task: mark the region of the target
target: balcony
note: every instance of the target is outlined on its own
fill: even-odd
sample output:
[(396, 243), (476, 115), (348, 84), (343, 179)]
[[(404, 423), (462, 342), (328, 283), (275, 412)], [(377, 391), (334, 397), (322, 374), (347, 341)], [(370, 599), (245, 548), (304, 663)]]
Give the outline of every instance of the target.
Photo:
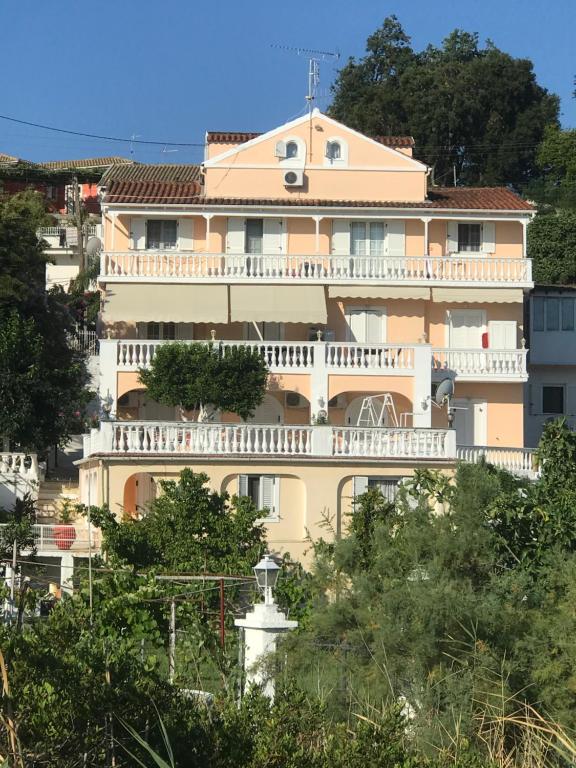
[[(32, 526), (32, 532), (35, 546), (38, 552), (47, 553), (69, 553), (73, 554), (86, 553), (100, 550), (100, 531), (92, 527), (89, 532), (87, 524), (37, 524)], [(0, 528), (4, 528), (7, 524), (1, 524)]]
[(185, 422), (104, 422), (84, 438), (84, 458), (99, 454), (119, 455), (200, 457), (215, 456), (277, 457), (291, 460), (295, 458), (382, 459), (426, 460), (430, 461), (456, 459), (455, 434), (454, 430), (428, 429), (403, 429), (313, 426), (258, 425), (254, 424), (204, 424)]
[[(521, 382), (527, 380), (526, 363), (527, 349), (501, 350), (483, 349), (465, 350), (434, 348), (421, 344), (362, 344), (342, 342), (256, 341), (229, 340), (213, 342), (221, 350), (242, 346), (250, 347), (261, 355), (272, 373), (310, 373), (314, 370), (323, 370), (326, 374), (395, 375), (414, 375), (419, 365), (431, 366), (436, 378), (454, 374), (461, 381)], [(132, 340), (103, 340), (100, 345), (107, 350), (107, 345), (117, 345), (111, 359), (117, 371), (136, 371), (141, 368), (149, 368), (157, 349), (172, 341)]]
[(459, 381), (465, 381), (524, 382), (528, 380), (526, 365), (527, 349), (506, 350), (484, 349), (434, 349), (432, 351), (432, 369), (438, 378), (443, 374), (454, 373)]
[(519, 258), (497, 258), (489, 256), (465, 256), (457, 255), (448, 257), (426, 256), (389, 257), (280, 254), (276, 255), (216, 254), (175, 251), (169, 252), (139, 250), (124, 252), (106, 252), (102, 254), (99, 279), (103, 282), (132, 282), (136, 280), (143, 282), (169, 281), (227, 283), (259, 282), (284, 284), (298, 282), (308, 284), (343, 283), (362, 281), (374, 284), (409, 286), (472, 286), (480, 284), (484, 287), (532, 287), (531, 260)]
[(459, 445), (457, 449), (457, 460), (473, 463), (477, 463), (482, 460), (518, 476), (525, 477), (532, 480), (537, 479), (539, 473), (534, 449), (522, 448), (479, 446), (467, 446)]

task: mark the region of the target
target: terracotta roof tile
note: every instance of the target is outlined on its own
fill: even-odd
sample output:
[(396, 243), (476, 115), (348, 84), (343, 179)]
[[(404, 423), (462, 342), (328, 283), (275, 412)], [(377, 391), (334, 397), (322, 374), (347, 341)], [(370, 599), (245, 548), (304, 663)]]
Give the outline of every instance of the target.
[(374, 136), (375, 141), (387, 146), (392, 147), (406, 147), (413, 148), (415, 145), (415, 141), (413, 137), (409, 136)]
[(115, 165), (109, 168), (102, 178), (101, 185), (107, 187), (112, 181), (135, 182), (161, 182), (180, 183), (201, 182), (201, 169), (199, 165), (187, 164), (146, 164), (134, 163), (129, 165)]
[(113, 156), (109, 157), (103, 157), (84, 159), (76, 159), (44, 162), (39, 164), (41, 167), (53, 170), (76, 168), (83, 169), (102, 167), (106, 168), (116, 164), (131, 164), (134, 162), (127, 158)]
[(3, 164), (14, 164), (18, 162), (20, 160), (17, 157), (8, 155), (9, 154), (0, 153), (0, 163)]
[(206, 133), (206, 143), (228, 143), (237, 144), (249, 141), (262, 135), (262, 133), (256, 132), (216, 132), (210, 131)]
[(172, 204), (177, 205), (198, 203), (202, 189), (198, 182), (179, 183), (148, 181), (112, 181), (107, 188), (106, 195), (106, 201), (110, 203), (147, 203), (151, 205), (160, 204)]

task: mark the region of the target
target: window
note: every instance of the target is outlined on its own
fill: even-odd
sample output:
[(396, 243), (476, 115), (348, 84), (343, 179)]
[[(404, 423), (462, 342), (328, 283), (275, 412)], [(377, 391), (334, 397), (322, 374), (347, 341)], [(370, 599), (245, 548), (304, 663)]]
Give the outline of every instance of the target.
[(173, 340), (176, 338), (175, 323), (166, 323), (150, 322), (146, 324), (146, 338), (149, 340)]
[(401, 476), (379, 476), (373, 477), (357, 476), (353, 478), (353, 495), (356, 497), (366, 492), (370, 489), (379, 489), (386, 501), (393, 503), (398, 493), (399, 487), (403, 480)]
[(542, 414), (564, 414), (564, 386), (560, 385), (544, 385), (542, 388)]
[(482, 239), (481, 224), (469, 223), (458, 223), (458, 252), (480, 252), (482, 249)]
[(298, 158), (298, 144), (294, 141), (289, 141), (286, 145), (286, 155), (285, 155), (287, 159), (294, 158)]
[(263, 219), (246, 219), (245, 232), (245, 253), (250, 254), (263, 254)]
[(278, 505), (279, 493), (279, 478), (275, 476), (265, 475), (239, 475), (238, 482), (238, 496), (248, 496), (259, 510), (268, 510), (268, 515), (262, 519), (269, 520), (278, 519), (279, 515)]
[(380, 222), (352, 222), (351, 227), (351, 254), (355, 256), (373, 256), (378, 257), (384, 255), (384, 242), (385, 234), (384, 223)]
[(575, 299), (570, 297), (546, 296), (548, 297), (534, 297), (532, 301), (532, 330), (536, 332), (549, 331), (568, 331), (573, 332), (575, 329)]
[(177, 220), (148, 220), (146, 228), (146, 247), (149, 249), (175, 249), (177, 246)]
[(337, 141), (328, 141), (326, 145), (326, 157), (332, 160), (340, 160), (342, 157), (341, 144)]

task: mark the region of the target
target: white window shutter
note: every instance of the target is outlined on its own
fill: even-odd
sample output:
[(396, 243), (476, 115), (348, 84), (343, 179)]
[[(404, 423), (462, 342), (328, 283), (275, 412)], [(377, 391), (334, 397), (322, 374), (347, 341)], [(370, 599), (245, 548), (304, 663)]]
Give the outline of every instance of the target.
[(283, 242), (284, 224), (283, 219), (269, 218), (263, 218), (263, 254), (279, 254), (283, 253)]
[(517, 325), (516, 321), (489, 321), (488, 326), (488, 336), (490, 348), (501, 350), (512, 350), (517, 348)]
[(183, 218), (179, 220), (178, 231), (178, 236), (179, 250), (184, 251), (191, 251), (194, 247), (194, 222), (192, 218)]
[(248, 496), (248, 475), (238, 475), (238, 496)]
[(141, 217), (131, 217), (131, 228), (130, 233), (132, 244), (132, 249), (139, 249), (137, 250), (145, 249), (146, 245), (146, 220)]
[(276, 141), (275, 150), (275, 156), (279, 158), (286, 158), (286, 142), (282, 140)]
[(350, 221), (343, 219), (334, 219), (332, 226), (332, 236), (331, 251), (333, 255), (350, 255)]
[(267, 509), (269, 512), (268, 517), (275, 517), (277, 514), (277, 509), (275, 489), (277, 478), (273, 476), (263, 476), (260, 478), (261, 488), (261, 492), (260, 496), (262, 509)]
[(447, 253), (458, 253), (458, 222), (452, 221), (447, 221)]
[(228, 217), (228, 223), (226, 241), (226, 252), (230, 254), (243, 254), (245, 251), (245, 219), (240, 217)]
[(495, 222), (484, 222), (482, 226), (482, 251), (485, 253), (489, 253), (491, 254), (495, 252)]
[(387, 246), (385, 250), (389, 256), (400, 257), (405, 257), (405, 221), (397, 219), (392, 219), (387, 222), (386, 243)]
[(354, 497), (364, 494), (368, 489), (368, 476), (354, 476), (353, 481), (353, 495)]

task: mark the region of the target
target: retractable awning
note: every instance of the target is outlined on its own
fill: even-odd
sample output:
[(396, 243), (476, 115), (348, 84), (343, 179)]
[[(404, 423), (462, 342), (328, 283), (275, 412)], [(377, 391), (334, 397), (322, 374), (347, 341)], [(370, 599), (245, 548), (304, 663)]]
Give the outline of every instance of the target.
[(392, 299), (421, 299), (428, 300), (430, 297), (430, 289), (425, 287), (380, 286), (374, 286), (358, 284), (335, 285), (329, 286), (328, 293), (329, 298)]
[(323, 286), (239, 285), (231, 285), (230, 290), (230, 313), (232, 322), (255, 322), (316, 323), (325, 324), (327, 320), (327, 311), (325, 293)]
[(513, 288), (432, 288), (432, 300), (439, 303), (443, 302), (456, 303), (522, 303), (524, 298), (523, 289)]
[(103, 319), (105, 323), (122, 321), (131, 322), (143, 321), (166, 322), (199, 322), (228, 323), (228, 300), (227, 287), (223, 285), (198, 285), (194, 284), (178, 285), (140, 284), (139, 285), (107, 283), (103, 311)]

